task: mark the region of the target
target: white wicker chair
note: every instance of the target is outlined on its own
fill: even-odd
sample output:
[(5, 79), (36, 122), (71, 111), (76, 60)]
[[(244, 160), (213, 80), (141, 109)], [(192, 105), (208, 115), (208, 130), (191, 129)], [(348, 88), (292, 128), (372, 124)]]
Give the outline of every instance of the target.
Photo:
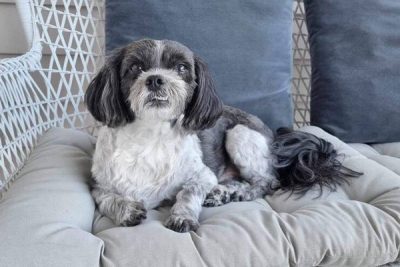
[[(17, 6), (21, 16), (26, 36), (31, 46), (30, 51), (19, 57), (0, 61), (0, 135), (1, 139), (0, 156), (0, 189), (6, 189), (9, 183), (23, 165), (37, 139), (43, 132), (52, 127), (61, 127), (91, 130), (90, 125), (87, 121), (87, 113), (83, 104), (84, 89), (104, 57), (104, 1), (94, 0), (81, 0), (77, 1), (65, 0), (60, 1), (54, 0), (18, 0)], [(50, 54), (50, 59), (42, 58), (42, 50)]]
[[(52, 127), (61, 127), (82, 129), (93, 133), (94, 125), (88, 118), (88, 114), (83, 103), (84, 91), (93, 74), (104, 58), (104, 0), (18, 0), (17, 4), (27, 38), (32, 48), (27, 53), (16, 58), (7, 59), (0, 61), (0, 137), (1, 141), (0, 154), (0, 191), (6, 189), (26, 160), (37, 139), (43, 132)], [(304, 20), (304, 7), (300, 0), (296, 0), (293, 5), (294, 17), (293, 52), (294, 63), (293, 74), (293, 98), (295, 109), (295, 127), (299, 127), (307, 123), (309, 119), (309, 93), (310, 67), (306, 28)], [(43, 51), (50, 54), (50, 59), (42, 57)]]

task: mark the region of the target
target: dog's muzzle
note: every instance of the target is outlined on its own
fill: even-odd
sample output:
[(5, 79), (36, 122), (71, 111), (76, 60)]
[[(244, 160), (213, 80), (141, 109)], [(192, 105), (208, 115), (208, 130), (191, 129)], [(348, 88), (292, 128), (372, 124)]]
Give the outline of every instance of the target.
[(162, 76), (158, 75), (152, 75), (148, 77), (147, 76), (146, 82), (147, 83), (145, 83), (149, 91), (154, 92), (160, 91), (162, 86), (165, 82)]
[(147, 97), (145, 103), (145, 105), (148, 105), (154, 107), (164, 107), (168, 105), (169, 104), (168, 97), (162, 89), (160, 89), (160, 91), (150, 93)]

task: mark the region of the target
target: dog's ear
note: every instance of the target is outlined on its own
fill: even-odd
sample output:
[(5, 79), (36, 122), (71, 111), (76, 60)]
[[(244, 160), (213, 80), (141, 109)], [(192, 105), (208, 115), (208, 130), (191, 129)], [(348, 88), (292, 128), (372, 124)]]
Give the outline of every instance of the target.
[(222, 103), (216, 92), (216, 90), (213, 81), (206, 65), (197, 55), (195, 58), (195, 70), (197, 87), (195, 89), (191, 100), (186, 106), (184, 114), (183, 125), (186, 129), (197, 131), (212, 127), (220, 116), (222, 112)]
[(134, 113), (130, 108), (127, 101), (127, 96), (125, 96), (121, 89), (120, 72), (121, 64), (124, 53), (123, 49), (117, 49), (111, 56), (107, 58), (106, 62), (91, 82), (85, 94), (85, 101), (89, 111), (95, 119), (110, 127), (116, 127), (132, 121), (134, 120)]

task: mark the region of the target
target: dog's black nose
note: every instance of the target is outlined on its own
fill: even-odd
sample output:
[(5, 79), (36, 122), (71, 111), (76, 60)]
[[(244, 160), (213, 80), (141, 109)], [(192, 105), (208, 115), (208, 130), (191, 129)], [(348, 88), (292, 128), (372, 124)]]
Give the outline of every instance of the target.
[(152, 75), (148, 77), (146, 81), (146, 85), (150, 91), (156, 91), (160, 89), (162, 84), (164, 84), (164, 82), (161, 76), (157, 75)]

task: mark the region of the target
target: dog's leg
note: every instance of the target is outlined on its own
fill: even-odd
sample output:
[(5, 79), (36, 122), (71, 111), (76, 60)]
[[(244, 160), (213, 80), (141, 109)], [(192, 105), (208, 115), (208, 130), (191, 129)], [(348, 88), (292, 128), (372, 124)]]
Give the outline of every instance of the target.
[(250, 185), (249, 183), (245, 182), (246, 181), (241, 182), (234, 180), (228, 180), (230, 181), (222, 182), (223, 183), (217, 185), (208, 193), (204, 202), (203, 205), (207, 207), (214, 207), (223, 205), (228, 203), (232, 201), (230, 196), (234, 196), (239, 192), (243, 192), (243, 194), (247, 191)]
[(201, 211), (202, 205), (207, 193), (217, 184), (217, 179), (213, 172), (208, 167), (204, 166), (203, 170), (188, 181), (186, 182), (181, 191), (177, 194), (175, 203), (172, 207), (170, 216), (165, 223), (166, 227), (177, 232), (182, 232), (195, 231), (199, 225), (198, 218)]
[(227, 131), (225, 147), (232, 161), (239, 170), (241, 176), (249, 185), (242, 187), (236, 187), (239, 189), (230, 194), (230, 201), (246, 201), (253, 200), (257, 198), (263, 197), (270, 192), (270, 186), (275, 178), (272, 166), (272, 156), (269, 147), (269, 145), (272, 140), (268, 140), (264, 135), (245, 126), (240, 124)]
[(118, 225), (129, 226), (133, 226), (139, 224), (142, 220), (146, 218), (146, 210), (142, 202), (130, 200), (108, 190), (101, 188), (95, 186), (92, 190), (92, 195), (96, 203), (101, 214), (103, 214), (110, 218)]

